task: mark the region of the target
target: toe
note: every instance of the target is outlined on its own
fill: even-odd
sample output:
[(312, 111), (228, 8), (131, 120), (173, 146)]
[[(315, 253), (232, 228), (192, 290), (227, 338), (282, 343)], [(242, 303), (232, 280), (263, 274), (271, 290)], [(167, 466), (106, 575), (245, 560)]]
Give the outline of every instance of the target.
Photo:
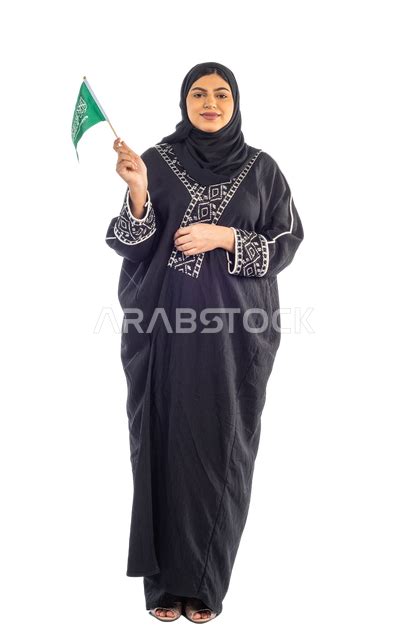
[(168, 617), (173, 618), (175, 617), (175, 613), (173, 610), (164, 608), (158, 608), (156, 611), (157, 615), (158, 615), (161, 617)]
[(196, 619), (200, 619), (209, 617), (209, 612), (207, 611), (204, 611), (200, 612), (195, 612), (193, 616)]

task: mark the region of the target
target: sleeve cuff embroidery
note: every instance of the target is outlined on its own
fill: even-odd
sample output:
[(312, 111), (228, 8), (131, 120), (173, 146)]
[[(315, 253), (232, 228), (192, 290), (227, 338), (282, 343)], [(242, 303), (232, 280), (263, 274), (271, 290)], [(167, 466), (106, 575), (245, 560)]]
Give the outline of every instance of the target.
[(131, 212), (129, 198), (129, 188), (127, 188), (121, 211), (114, 227), (114, 233), (116, 237), (125, 244), (132, 245), (137, 244), (146, 240), (154, 234), (156, 230), (155, 212), (150, 199), (149, 191), (147, 189), (147, 201), (143, 207), (147, 207), (147, 213), (141, 218), (136, 218)]
[(261, 277), (267, 274), (269, 263), (269, 248), (267, 240), (263, 235), (252, 231), (248, 231), (231, 227), (233, 229), (235, 238), (235, 257), (233, 266), (227, 250), (226, 252), (228, 272), (233, 275), (239, 275), (253, 277)]

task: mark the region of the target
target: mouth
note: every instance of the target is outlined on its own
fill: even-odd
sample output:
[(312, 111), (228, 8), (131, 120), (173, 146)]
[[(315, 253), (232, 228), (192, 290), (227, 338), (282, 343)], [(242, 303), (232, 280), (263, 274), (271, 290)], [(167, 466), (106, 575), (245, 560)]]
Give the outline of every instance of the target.
[(214, 112), (206, 112), (199, 114), (203, 117), (208, 120), (214, 120), (218, 118), (221, 115)]

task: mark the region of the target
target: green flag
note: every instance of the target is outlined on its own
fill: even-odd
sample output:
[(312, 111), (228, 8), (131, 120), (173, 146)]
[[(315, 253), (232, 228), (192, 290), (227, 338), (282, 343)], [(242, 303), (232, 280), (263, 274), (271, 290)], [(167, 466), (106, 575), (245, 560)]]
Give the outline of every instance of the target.
[(73, 116), (71, 132), (72, 139), (76, 152), (78, 160), (77, 144), (87, 129), (102, 121), (109, 121), (85, 77), (80, 88)]

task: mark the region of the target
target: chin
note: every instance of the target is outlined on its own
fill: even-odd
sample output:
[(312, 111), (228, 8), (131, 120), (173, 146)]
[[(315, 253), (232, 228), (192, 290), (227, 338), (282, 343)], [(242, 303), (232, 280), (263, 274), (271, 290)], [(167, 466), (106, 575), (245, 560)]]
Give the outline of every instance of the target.
[(215, 131), (221, 128), (218, 121), (217, 120), (217, 124), (208, 122), (203, 124), (202, 120), (199, 124), (198, 122), (195, 126), (200, 129), (204, 131)]

